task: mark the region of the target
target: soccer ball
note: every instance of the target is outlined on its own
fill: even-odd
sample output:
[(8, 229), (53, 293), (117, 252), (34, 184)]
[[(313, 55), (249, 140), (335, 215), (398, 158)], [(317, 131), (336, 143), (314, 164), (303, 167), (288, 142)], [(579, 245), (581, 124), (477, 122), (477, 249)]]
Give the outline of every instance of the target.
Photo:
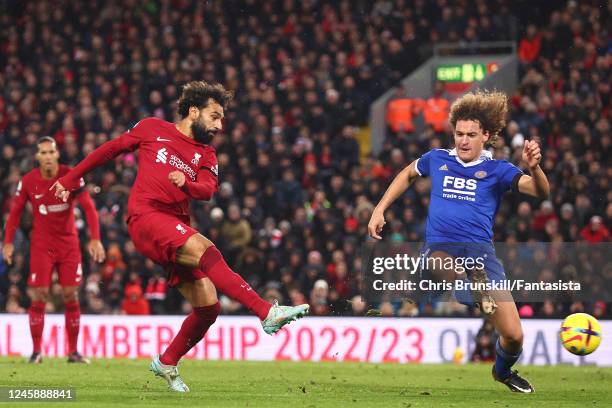
[(588, 355), (595, 351), (598, 347), (601, 341), (601, 327), (598, 321), (591, 315), (584, 313), (576, 313), (566, 317), (562, 324), (560, 335), (561, 342), (567, 351), (577, 355)]

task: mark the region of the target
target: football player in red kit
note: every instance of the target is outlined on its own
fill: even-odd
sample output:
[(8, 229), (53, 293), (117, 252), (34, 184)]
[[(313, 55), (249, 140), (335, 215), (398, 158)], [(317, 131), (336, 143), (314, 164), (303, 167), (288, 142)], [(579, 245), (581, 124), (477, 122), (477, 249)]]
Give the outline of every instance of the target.
[(238, 301), (260, 318), (264, 331), (269, 334), (275, 333), (288, 323), (308, 314), (309, 305), (300, 305), (296, 307), (273, 305), (265, 301), (237, 274), (231, 270), (213, 243), (189, 225), (189, 199), (210, 200), (218, 188), (218, 167), (215, 149), (209, 145), (214, 135), (221, 130), (225, 110), (233, 95), (220, 84), (210, 84), (203, 81), (193, 81), (184, 86), (178, 104), (178, 112), (181, 118), (176, 124), (153, 118), (143, 119), (130, 130), (114, 140), (105, 143), (89, 155), (70, 172), (56, 182), (54, 186), (56, 196), (65, 200), (78, 185), (78, 181), (84, 174), (124, 152), (139, 150), (139, 164), (138, 173), (128, 201), (128, 231), (137, 249), (146, 256), (165, 267), (170, 285), (175, 286), (192, 305), (193, 310), (184, 321), (179, 332), (162, 355), (153, 358), (150, 370), (167, 380), (170, 389), (181, 393), (189, 390), (178, 374), (177, 366), (180, 358), (202, 339), (210, 326), (215, 322), (220, 310), (216, 288)]
[[(53, 269), (57, 269), (59, 282), (62, 287), (65, 310), (65, 323), (68, 340), (69, 354), (68, 362), (88, 363), (88, 360), (77, 352), (77, 343), (80, 326), (80, 310), (78, 298), (78, 289), (82, 282), (81, 256), (78, 235), (75, 227), (74, 206), (76, 200), (84, 211), (91, 237), (87, 247), (89, 253), (96, 262), (103, 262), (105, 255), (100, 239), (98, 217), (94, 203), (87, 191), (80, 191), (67, 201), (58, 199), (49, 190), (50, 186), (70, 171), (70, 167), (59, 164), (59, 153), (54, 139), (50, 137), (43, 137), (38, 140), (36, 157), (40, 166), (26, 174), (19, 183), (7, 222), (3, 252), (3, 256), (8, 264), (12, 264), (14, 249), (13, 240), (24, 206), (28, 201), (32, 204), (33, 218), (30, 251), (30, 271), (28, 282), (33, 301), (28, 311), (30, 328), (33, 344), (33, 352), (30, 358), (30, 363), (38, 363), (42, 362), (41, 341), (44, 325), (44, 315)], [(77, 186), (84, 187), (83, 179), (78, 179)]]

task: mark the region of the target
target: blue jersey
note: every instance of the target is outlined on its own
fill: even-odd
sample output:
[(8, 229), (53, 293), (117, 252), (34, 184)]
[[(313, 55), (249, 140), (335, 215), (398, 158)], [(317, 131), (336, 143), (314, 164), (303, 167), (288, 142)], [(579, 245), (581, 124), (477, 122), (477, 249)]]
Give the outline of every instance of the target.
[(463, 162), (458, 156), (456, 150), (433, 149), (417, 160), (416, 170), (419, 175), (431, 177), (431, 195), (426, 230), (426, 242), (492, 242), (494, 220), (503, 194), (511, 188), (515, 189), (522, 172), (519, 168), (504, 160), (493, 160), (490, 152), (484, 150), (478, 159), (468, 163)]

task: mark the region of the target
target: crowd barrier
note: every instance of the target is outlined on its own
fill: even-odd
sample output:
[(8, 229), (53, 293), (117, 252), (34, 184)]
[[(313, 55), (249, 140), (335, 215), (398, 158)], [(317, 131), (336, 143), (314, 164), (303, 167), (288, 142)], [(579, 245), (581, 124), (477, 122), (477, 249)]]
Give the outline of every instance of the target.
[[(444, 363), (452, 361), (458, 348), (463, 352), (463, 361), (467, 361), (475, 346), (474, 338), (482, 324), (481, 319), (453, 318), (391, 318), (369, 317), (309, 317), (293, 323), (274, 336), (265, 335), (257, 318), (244, 316), (220, 316), (202, 341), (191, 350), (187, 358), (219, 360), (249, 360), (266, 361), (281, 360), (304, 361), (332, 361), (408, 363)], [(83, 315), (78, 347), (85, 356), (96, 358), (148, 358), (163, 351), (181, 326), (185, 316), (141, 316)], [(561, 320), (522, 320), (525, 336), (524, 351), (520, 362), (524, 364), (549, 365), (563, 364), (612, 366), (612, 341), (606, 334), (612, 335), (612, 320), (601, 321), (603, 338), (599, 349), (591, 355), (582, 357), (572, 355), (563, 349), (558, 336)], [(0, 356), (27, 356), (32, 352), (27, 315), (0, 314)], [(43, 355), (57, 357), (66, 355), (66, 340), (63, 315), (46, 315), (42, 349)]]

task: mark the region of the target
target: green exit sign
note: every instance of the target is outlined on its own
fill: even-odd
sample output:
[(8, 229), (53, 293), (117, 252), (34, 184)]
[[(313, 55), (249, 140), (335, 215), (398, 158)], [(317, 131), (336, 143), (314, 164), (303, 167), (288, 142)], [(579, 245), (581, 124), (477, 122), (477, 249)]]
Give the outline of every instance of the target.
[(470, 63), (466, 64), (441, 65), (436, 68), (436, 79), (445, 82), (458, 82), (469, 83), (483, 80), (488, 72), (491, 72), (495, 70), (497, 64), (488, 64), (490, 67), (485, 64), (475, 64)]

